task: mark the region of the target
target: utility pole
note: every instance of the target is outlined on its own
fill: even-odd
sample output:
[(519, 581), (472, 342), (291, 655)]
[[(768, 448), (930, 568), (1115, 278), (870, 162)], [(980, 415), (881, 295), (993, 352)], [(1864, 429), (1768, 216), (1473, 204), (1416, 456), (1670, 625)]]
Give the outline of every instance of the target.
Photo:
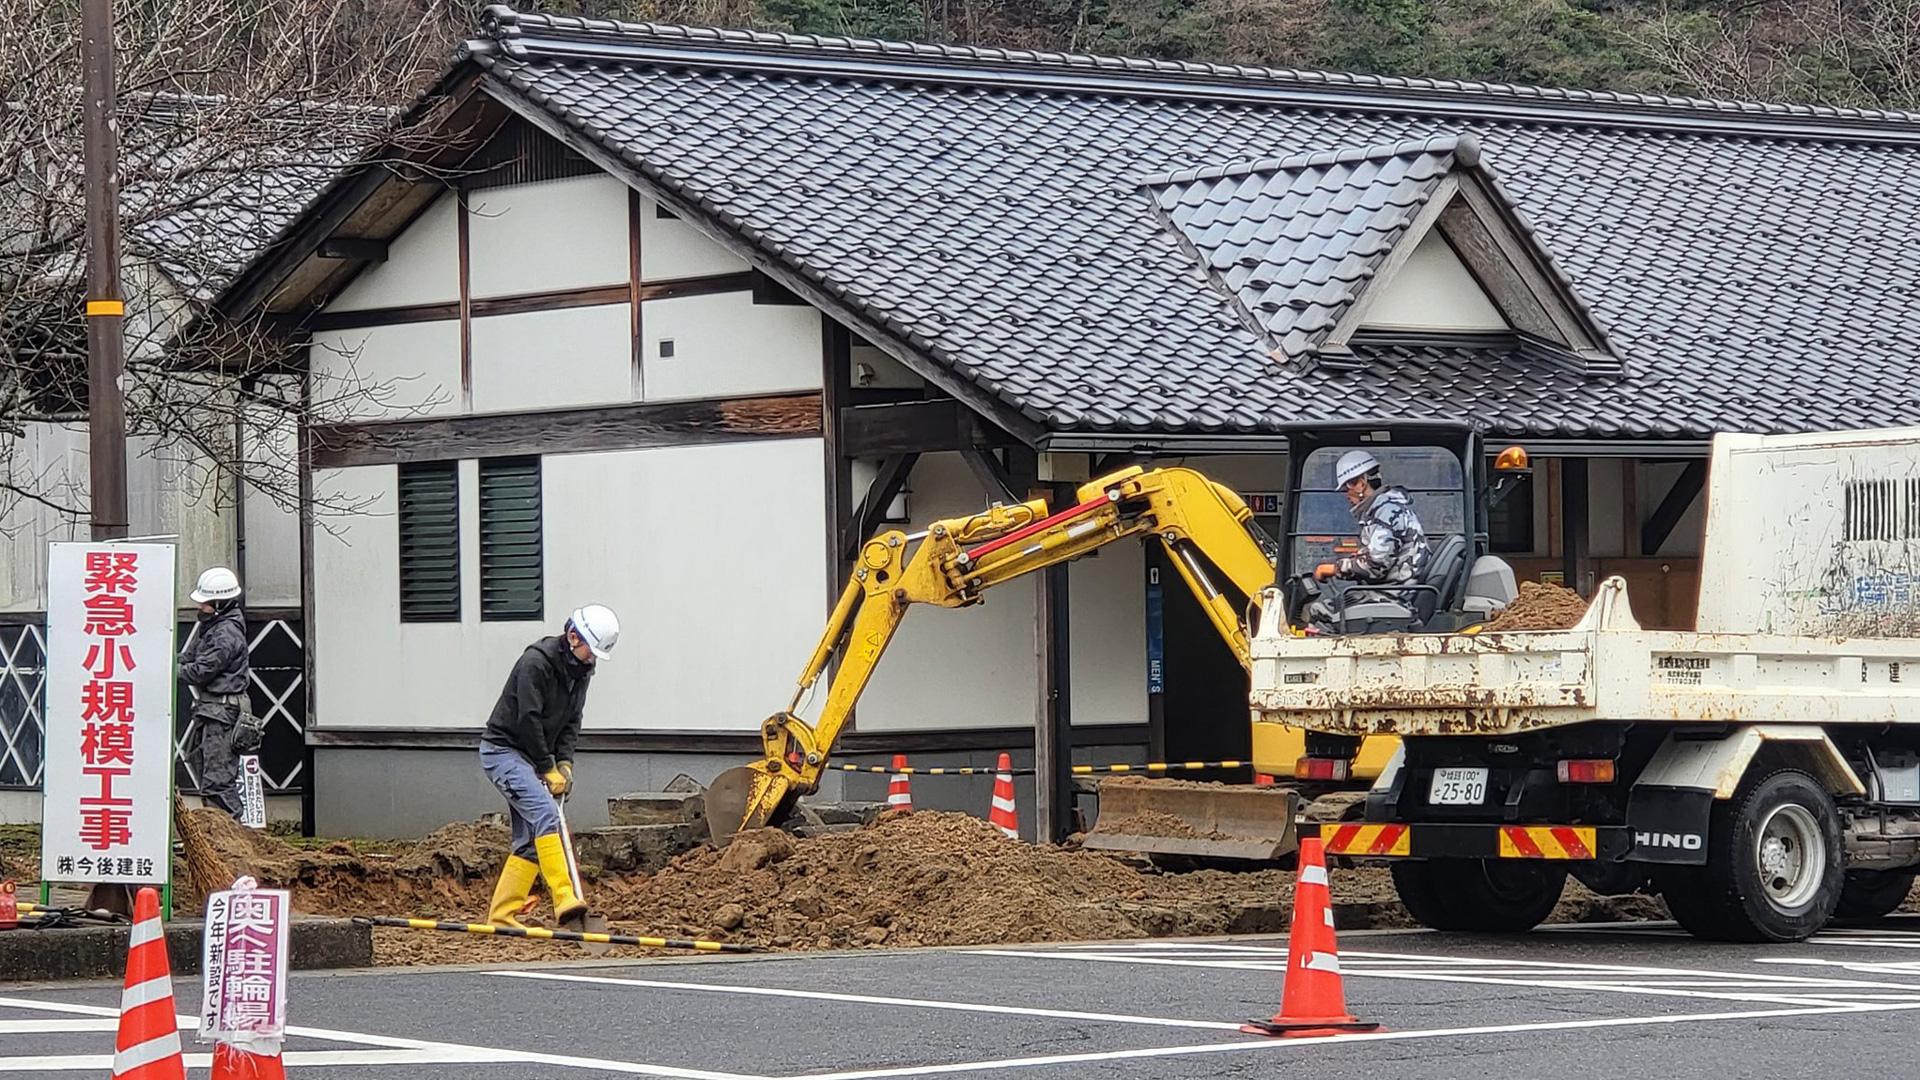
[(93, 541), (125, 538), (128, 534), (125, 412), (121, 382), (124, 369), (124, 309), (119, 260), (117, 123), (112, 0), (83, 0), (84, 137), (87, 252), (88, 404), (91, 525)]
[[(125, 538), (129, 533), (126, 463), (126, 423), (121, 381), (124, 370), (124, 308), (119, 261), (117, 122), (112, 0), (82, 0), (83, 122), (87, 232), (87, 286), (85, 305), (88, 345), (88, 401), (91, 537), (95, 542)], [(134, 904), (131, 886), (98, 883), (89, 892), (86, 907), (131, 916)]]

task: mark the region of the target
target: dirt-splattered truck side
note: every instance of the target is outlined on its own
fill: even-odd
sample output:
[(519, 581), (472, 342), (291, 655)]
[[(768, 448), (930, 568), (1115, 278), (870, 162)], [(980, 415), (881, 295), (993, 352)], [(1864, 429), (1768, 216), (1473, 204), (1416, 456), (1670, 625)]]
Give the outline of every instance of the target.
[(1578, 626), (1556, 631), (1304, 636), (1286, 624), (1278, 595), (1268, 594), (1251, 648), (1253, 722), (1307, 728), (1307, 755), (1345, 760), (1365, 735), (1396, 734), (1403, 742), (1367, 796), (1365, 819), (1322, 829), (1331, 855), (1390, 860), (1399, 895), (1416, 918), (1435, 929), (1528, 930), (1551, 910), (1569, 874), (1600, 893), (1659, 892), (1679, 922), (1698, 937), (1754, 941), (1800, 941), (1834, 919), (1884, 915), (1905, 900), (1920, 862), (1920, 428), (1782, 436), (1720, 435), (1712, 445), (1697, 625), (1690, 631), (1644, 631), (1634, 619), (1623, 579), (1602, 581)]

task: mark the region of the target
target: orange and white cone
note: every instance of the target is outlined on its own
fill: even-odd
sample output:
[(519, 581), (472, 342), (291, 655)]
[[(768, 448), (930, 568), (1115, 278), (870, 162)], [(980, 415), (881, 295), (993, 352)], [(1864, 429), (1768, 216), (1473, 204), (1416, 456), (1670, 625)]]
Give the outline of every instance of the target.
[(124, 982), (112, 1077), (133, 1080), (184, 1080), (185, 1068), (178, 1031), (164, 931), (160, 915), (158, 891), (146, 886), (137, 893)]
[(226, 1042), (219, 1042), (213, 1056), (210, 1080), (285, 1080), (286, 1074), (282, 1060), (278, 1053), (267, 1054), (255, 1053)]
[(1000, 830), (1006, 837), (1019, 839), (1015, 793), (1011, 773), (1011, 762), (1009, 753), (1001, 752), (998, 757), (989, 818), (989, 822)]
[(889, 811), (911, 812), (913, 808), (911, 800), (909, 778), (907, 774), (900, 770), (907, 768), (907, 760), (905, 754), (894, 754), (892, 760), (892, 767), (896, 770), (890, 779), (888, 792), (887, 805)]
[(1281, 1010), (1270, 1021), (1253, 1020), (1241, 1025), (1242, 1032), (1290, 1037), (1333, 1035), (1348, 1032), (1377, 1030), (1380, 1024), (1361, 1021), (1346, 1012), (1323, 841), (1317, 836), (1301, 838), (1289, 946), (1289, 957)]

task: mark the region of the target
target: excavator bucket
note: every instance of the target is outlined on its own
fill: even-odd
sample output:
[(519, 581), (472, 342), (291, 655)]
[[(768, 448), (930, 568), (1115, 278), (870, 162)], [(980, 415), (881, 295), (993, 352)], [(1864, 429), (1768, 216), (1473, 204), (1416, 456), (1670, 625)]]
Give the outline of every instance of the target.
[(1272, 861), (1297, 850), (1296, 817), (1300, 801), (1296, 792), (1288, 788), (1199, 783), (1136, 777), (1113, 777), (1098, 786), (1098, 813), (1095, 828), (1083, 835), (1082, 846), (1089, 849), (1179, 857), (1201, 861)]
[(704, 802), (712, 843), (717, 847), (725, 847), (738, 831), (780, 824), (791, 807), (791, 780), (779, 773), (776, 765), (769, 761), (725, 770), (706, 789)]

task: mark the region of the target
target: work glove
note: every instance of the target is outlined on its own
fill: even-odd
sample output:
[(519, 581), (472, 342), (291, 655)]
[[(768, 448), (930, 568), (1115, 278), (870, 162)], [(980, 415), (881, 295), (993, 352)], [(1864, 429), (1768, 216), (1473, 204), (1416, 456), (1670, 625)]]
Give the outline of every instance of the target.
[(1335, 563), (1322, 563), (1315, 568), (1314, 575), (1317, 580), (1324, 581), (1335, 577), (1339, 571)]
[(565, 779), (566, 790), (570, 793), (574, 780), (574, 769), (572, 761), (562, 761), (558, 762), (558, 767)]
[(541, 775), (552, 796), (558, 797), (565, 794), (569, 783), (568, 777), (557, 767)]

